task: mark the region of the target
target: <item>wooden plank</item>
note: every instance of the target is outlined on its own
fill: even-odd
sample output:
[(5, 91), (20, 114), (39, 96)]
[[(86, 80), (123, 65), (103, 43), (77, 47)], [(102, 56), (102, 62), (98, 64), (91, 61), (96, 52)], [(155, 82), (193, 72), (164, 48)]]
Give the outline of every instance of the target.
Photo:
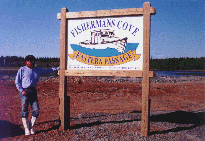
[[(143, 15), (143, 8), (129, 8), (125, 9), (119, 9), (107, 10), (91, 11), (74, 12), (67, 12), (66, 14), (66, 18), (69, 19), (87, 18), (92, 18), (109, 17), (126, 16), (132, 16)], [(156, 9), (154, 7), (150, 7), (149, 11), (150, 11), (151, 14), (155, 14), (156, 13)], [(58, 13), (57, 15), (57, 19), (61, 19), (61, 13)]]
[(149, 113), (150, 109), (149, 100), (150, 86), (149, 69), (150, 51), (150, 16), (151, 18), (150, 11), (150, 4), (149, 2), (145, 2), (143, 6), (144, 11), (143, 14), (143, 71), (142, 88), (142, 109), (141, 126), (141, 135), (146, 136), (148, 136), (149, 132), (150, 121), (149, 120)]
[(59, 92), (59, 99), (60, 103), (59, 107), (60, 125), (59, 131), (60, 130), (65, 130), (69, 128), (70, 122), (70, 109), (69, 105), (70, 104), (66, 105), (69, 100), (67, 96), (67, 77), (65, 77), (65, 71), (67, 68), (67, 25), (66, 14), (67, 10), (66, 8), (62, 8), (61, 11), (61, 20), (60, 37), (60, 69)]
[[(102, 76), (119, 77), (142, 77), (143, 71), (137, 70), (84, 70), (68, 69), (70, 70), (65, 70), (65, 76)], [(156, 75), (154, 71), (149, 71), (149, 77), (155, 77)], [(60, 73), (59, 71), (58, 73)]]

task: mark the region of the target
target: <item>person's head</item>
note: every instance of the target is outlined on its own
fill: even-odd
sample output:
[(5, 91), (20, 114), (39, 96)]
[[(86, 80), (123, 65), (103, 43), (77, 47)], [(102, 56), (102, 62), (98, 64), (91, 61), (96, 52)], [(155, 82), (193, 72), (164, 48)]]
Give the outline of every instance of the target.
[(36, 58), (32, 55), (28, 55), (28, 57), (27, 55), (25, 59), (26, 61), (26, 65), (27, 67), (32, 69), (35, 65)]

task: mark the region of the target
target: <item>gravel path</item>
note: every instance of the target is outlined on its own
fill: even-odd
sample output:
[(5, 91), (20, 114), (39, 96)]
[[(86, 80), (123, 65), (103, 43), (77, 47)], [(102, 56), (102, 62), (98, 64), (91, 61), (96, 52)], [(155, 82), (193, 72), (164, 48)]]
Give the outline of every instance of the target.
[[(172, 140), (189, 141), (203, 141), (205, 138), (204, 131), (205, 133), (204, 116), (205, 109), (200, 109), (202, 110), (182, 112), (176, 111), (155, 111), (151, 112), (150, 123), (151, 131), (148, 137), (141, 136), (140, 129), (141, 129), (140, 124), (141, 113), (133, 113), (135, 112), (129, 113), (127, 112), (116, 114), (97, 113), (93, 114), (79, 114), (75, 117), (71, 117), (71, 130), (64, 131), (59, 133), (56, 129), (51, 132), (47, 132), (47, 134), (42, 134), (45, 136), (40, 136), (40, 138), (37, 136), (30, 137), (29, 139), (38, 140), (50, 139), (55, 140), (69, 140), (74, 141), (87, 140), (98, 141), (119, 140), (146, 141), (144, 140), (151, 141), (159, 140), (162, 141)], [(56, 119), (54, 124), (58, 125), (59, 123), (57, 119)], [(177, 119), (173, 119), (175, 120), (169, 118), (170, 116)], [(57, 132), (58, 136), (54, 135)], [(192, 119), (194, 115), (195, 119)], [(172, 116), (175, 115), (175, 117)]]
[[(198, 114), (198, 119), (195, 120), (196, 123), (191, 122), (186, 124), (174, 123), (168, 122), (169, 119), (164, 119), (164, 121), (155, 121), (152, 116), (163, 116), (163, 115), (175, 113), (177, 111), (158, 111), (151, 113), (151, 121), (150, 123), (151, 129), (151, 134), (147, 137), (141, 136), (140, 129), (140, 121), (141, 113), (130, 113), (108, 114), (103, 113), (89, 114), (80, 114), (75, 117), (71, 118), (71, 124), (73, 124), (70, 131), (69, 130), (63, 131), (58, 131), (57, 126), (59, 124), (58, 119), (52, 121), (46, 124), (48, 127), (50, 124), (50, 128), (48, 130), (44, 130), (36, 131), (36, 135), (34, 135), (27, 137), (24, 136), (5, 138), (3, 140), (61, 140), (82, 141), (81, 140), (99, 141), (120, 140), (125, 141), (123, 140), (130, 141), (167, 141), (171, 140), (182, 141), (203, 141), (205, 138), (204, 134), (205, 130), (204, 120), (202, 114)], [(193, 114), (197, 111), (193, 111), (191, 112), (186, 112), (189, 114)], [(204, 113), (205, 109), (199, 111)], [(155, 130), (155, 128), (161, 130), (159, 131)], [(36, 126), (40, 126), (39, 124)]]

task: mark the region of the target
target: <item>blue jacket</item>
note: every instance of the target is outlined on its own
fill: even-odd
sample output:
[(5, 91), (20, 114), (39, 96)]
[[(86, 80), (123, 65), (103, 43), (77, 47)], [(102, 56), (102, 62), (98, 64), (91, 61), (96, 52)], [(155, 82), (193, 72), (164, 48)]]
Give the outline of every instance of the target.
[(44, 68), (35, 67), (31, 69), (26, 66), (22, 67), (18, 70), (18, 71), (15, 82), (17, 89), (21, 92), (25, 89), (23, 88), (36, 87), (37, 87), (37, 83), (39, 80), (40, 75), (43, 75), (51, 73), (60, 69), (58, 66), (58, 68), (42, 69)]

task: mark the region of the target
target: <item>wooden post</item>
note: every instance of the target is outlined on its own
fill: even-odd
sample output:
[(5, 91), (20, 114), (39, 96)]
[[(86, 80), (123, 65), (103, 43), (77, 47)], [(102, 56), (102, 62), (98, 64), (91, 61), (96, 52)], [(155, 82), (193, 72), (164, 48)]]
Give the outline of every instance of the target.
[(65, 70), (67, 70), (67, 25), (66, 14), (67, 10), (66, 8), (62, 8), (61, 11), (61, 20), (60, 37), (60, 72), (59, 89), (59, 103), (60, 101), (59, 110), (60, 122), (60, 126), (59, 130), (65, 130), (69, 128), (70, 124), (70, 101), (68, 96), (67, 95), (67, 76), (65, 76)]
[(150, 84), (149, 72), (149, 68), (150, 50), (150, 13), (150, 4), (149, 2), (145, 2), (143, 6), (143, 68), (142, 93), (142, 109), (141, 126), (141, 135), (146, 136), (149, 134), (149, 125), (150, 127), (149, 115), (150, 107), (149, 102)]

